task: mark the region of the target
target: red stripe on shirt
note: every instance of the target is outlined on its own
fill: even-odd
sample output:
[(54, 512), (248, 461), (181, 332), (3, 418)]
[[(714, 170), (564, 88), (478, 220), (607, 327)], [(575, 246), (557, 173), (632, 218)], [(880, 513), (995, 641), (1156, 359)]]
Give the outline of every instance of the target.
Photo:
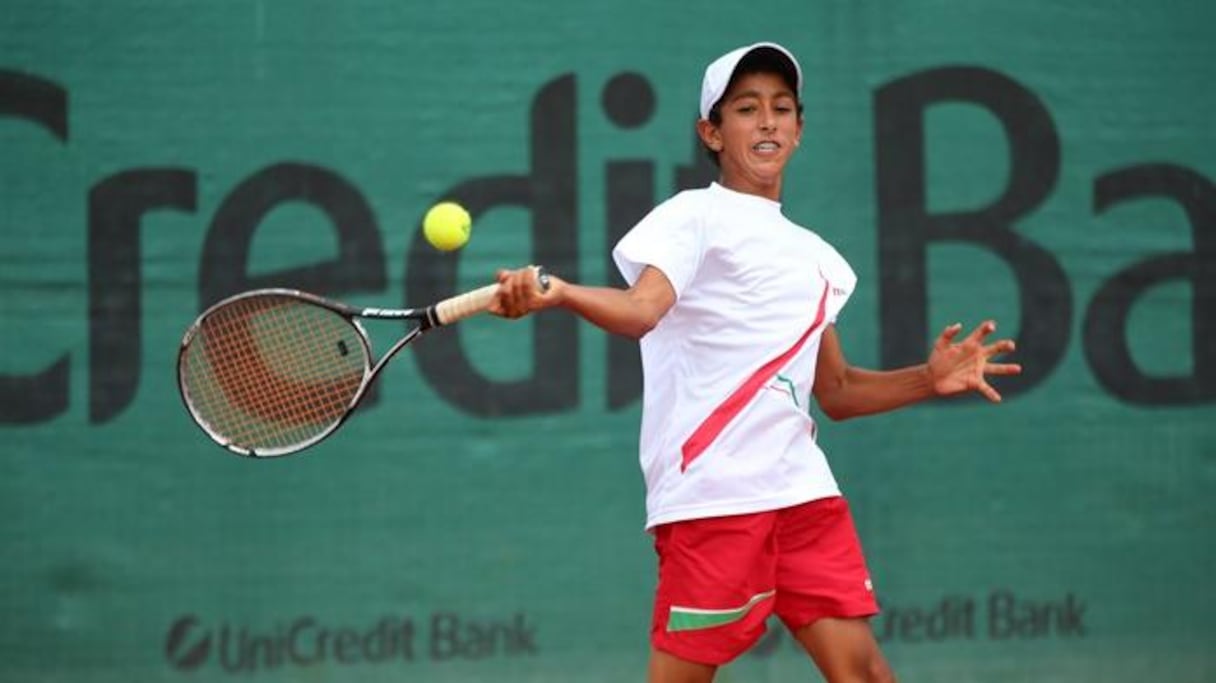
[(775, 375), (779, 369), (798, 353), (824, 321), (829, 284), (825, 281), (824, 289), (819, 302), (816, 316), (812, 324), (795, 343), (791, 348), (765, 364), (755, 372), (703, 421), (682, 446), (682, 458), (681, 471), (685, 471), (689, 465), (707, 449), (725, 428)]

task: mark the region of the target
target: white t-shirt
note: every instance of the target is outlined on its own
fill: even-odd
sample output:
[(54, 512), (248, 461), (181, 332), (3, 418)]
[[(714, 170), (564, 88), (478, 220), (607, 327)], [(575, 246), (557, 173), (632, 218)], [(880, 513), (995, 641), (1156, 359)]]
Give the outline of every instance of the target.
[(808, 409), (822, 333), (832, 323), (854, 289), (857, 277), (840, 254), (816, 234), (787, 220), (775, 201), (730, 190), (715, 183), (707, 188), (682, 192), (656, 207), (619, 241), (612, 255), (626, 281), (633, 284), (647, 264), (662, 271), (676, 290), (676, 303), (640, 342), (644, 379), (640, 461), (647, 489), (647, 529), (672, 521), (770, 510), (840, 494), (824, 454), (815, 443), (815, 426)]

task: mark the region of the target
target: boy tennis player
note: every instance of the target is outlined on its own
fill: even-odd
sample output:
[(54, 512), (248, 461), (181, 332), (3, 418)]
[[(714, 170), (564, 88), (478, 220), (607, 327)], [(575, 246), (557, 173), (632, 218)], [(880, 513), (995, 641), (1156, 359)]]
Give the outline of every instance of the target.
[(867, 622), (878, 610), (863, 554), (846, 502), (817, 443), (804, 398), (812, 394), (826, 415), (838, 420), (890, 410), (936, 396), (975, 390), (993, 401), (1001, 400), (985, 376), (1017, 374), (1019, 365), (990, 362), (994, 356), (1014, 350), (1013, 340), (984, 343), (996, 324), (987, 321), (957, 343), (960, 324), (944, 329), (925, 364), (893, 371), (869, 371), (848, 365), (833, 325), (857, 283), (850, 265), (825, 240), (785, 218), (779, 202), (784, 169), (803, 133), (800, 65), (788, 50), (771, 42), (732, 50), (709, 65), (703, 78), (697, 134), (720, 168), (720, 180), (706, 188), (682, 192), (656, 207), (616, 245), (613, 255), (629, 289), (579, 286), (554, 277), (546, 294), (538, 292), (531, 269), (499, 272), (501, 291), (491, 311), (512, 319), (546, 307), (565, 307), (607, 331), (639, 339), (644, 373), (640, 458), (647, 489), (647, 527), (653, 534), (660, 567), (651, 631), (651, 682), (709, 682), (718, 668), (751, 647), (763, 633), (767, 616), (777, 614), (830, 682), (894, 680)]

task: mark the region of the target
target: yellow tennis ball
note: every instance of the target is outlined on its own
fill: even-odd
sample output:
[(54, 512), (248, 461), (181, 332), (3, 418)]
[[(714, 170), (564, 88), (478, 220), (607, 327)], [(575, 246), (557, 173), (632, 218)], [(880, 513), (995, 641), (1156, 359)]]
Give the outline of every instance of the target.
[(426, 214), (423, 221), (423, 228), (424, 236), (430, 244), (441, 251), (450, 251), (458, 249), (466, 244), (470, 236), (471, 226), (471, 216), (463, 207), (454, 202), (442, 202), (433, 206)]

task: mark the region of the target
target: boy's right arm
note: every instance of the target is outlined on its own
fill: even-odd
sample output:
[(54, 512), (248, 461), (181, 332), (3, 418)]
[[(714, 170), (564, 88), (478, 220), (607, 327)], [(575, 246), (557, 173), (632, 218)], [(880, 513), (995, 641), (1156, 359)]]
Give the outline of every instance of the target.
[(675, 290), (666, 276), (657, 268), (646, 266), (634, 284), (627, 289), (585, 286), (567, 282), (551, 274), (549, 291), (543, 292), (536, 286), (534, 270), (530, 268), (498, 272), (499, 293), (490, 309), (491, 313), (509, 318), (516, 318), (546, 308), (561, 307), (572, 311), (593, 324), (611, 333), (637, 339), (649, 332), (676, 302)]

